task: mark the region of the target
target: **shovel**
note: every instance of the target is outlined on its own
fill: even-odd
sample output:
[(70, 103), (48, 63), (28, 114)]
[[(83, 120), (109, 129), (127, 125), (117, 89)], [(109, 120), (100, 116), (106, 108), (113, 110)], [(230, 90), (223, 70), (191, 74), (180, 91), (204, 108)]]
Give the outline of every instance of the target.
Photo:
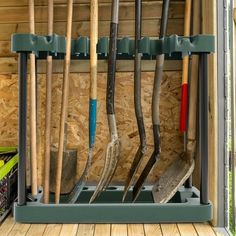
[[(51, 119), (52, 99), (52, 56), (48, 54), (47, 59), (47, 64), (46, 71), (47, 69), (46, 76), (46, 107), (45, 128), (45, 155), (44, 174), (44, 203), (49, 203), (49, 196), (50, 176), (50, 156), (51, 136)], [(48, 34), (49, 36), (53, 34), (53, 15), (54, 11), (53, 4), (53, 0), (48, 0)]]
[[(36, 61), (35, 54), (31, 52), (30, 57), (30, 95), (31, 93), (30, 102), (30, 136), (31, 156), (31, 175), (32, 195), (35, 196), (38, 194), (37, 167), (37, 134), (36, 130), (37, 130), (36, 109), (36, 65)], [(30, 32), (31, 34), (35, 34), (35, 26), (34, 5), (34, 0), (29, 0), (29, 14)]]
[(98, 0), (91, 0), (90, 5), (90, 18), (91, 16), (90, 25), (90, 76), (91, 80), (90, 85), (90, 92), (89, 115), (89, 148), (86, 166), (84, 171), (81, 177), (68, 197), (68, 203), (75, 203), (84, 187), (86, 183), (92, 162), (92, 155), (94, 147), (95, 139), (96, 128), (97, 98), (97, 58), (96, 47), (98, 39)]
[[(195, 164), (193, 157), (189, 151), (186, 152), (186, 144), (183, 155), (174, 162), (160, 178), (153, 188), (153, 194), (155, 202), (160, 203), (165, 203), (169, 201), (183, 184), (189, 179), (194, 169)], [(180, 131), (184, 133), (185, 138), (184, 141), (186, 142), (187, 121), (188, 99), (188, 88), (189, 66), (189, 57), (185, 56), (183, 59), (182, 87), (181, 106), (180, 127)], [(191, 87), (191, 94), (189, 108), (190, 109), (189, 116), (188, 138), (187, 147), (187, 151), (193, 143), (191, 139), (193, 130), (196, 130), (196, 108), (197, 98), (196, 94), (197, 88), (197, 81), (196, 77), (191, 79), (190, 85)], [(190, 29), (191, 15), (190, 17), (191, 10), (192, 0), (186, 0), (185, 7), (185, 17), (184, 32), (184, 36), (190, 36)], [(198, 68), (195, 61), (192, 67)], [(196, 137), (194, 135), (193, 139)], [(189, 187), (192, 185), (190, 183)]]
[[(143, 185), (147, 177), (155, 164), (159, 159), (161, 150), (160, 145), (160, 121), (159, 117), (160, 95), (160, 89), (163, 72), (163, 69), (165, 56), (166, 55), (162, 54), (161, 55), (157, 55), (156, 60), (156, 67), (155, 74), (153, 91), (152, 104), (152, 121), (153, 125), (154, 145), (154, 151), (152, 155), (137, 181), (134, 186), (133, 193), (133, 201), (136, 201), (141, 191)], [(165, 37), (167, 25), (169, 9), (169, 4), (170, 0), (164, 0), (163, 3), (162, 11), (162, 15), (160, 31), (160, 39), (164, 38)]]
[(114, 102), (115, 90), (115, 83), (116, 61), (117, 42), (118, 30), (119, 8), (119, 0), (112, 0), (112, 21), (110, 27), (110, 40), (109, 47), (108, 70), (107, 88), (106, 103), (107, 114), (108, 118), (109, 130), (111, 137), (111, 142), (108, 144), (106, 152), (104, 168), (103, 169), (102, 175), (93, 195), (90, 200), (90, 203), (94, 201), (100, 194), (106, 186), (108, 186), (113, 176), (116, 169), (119, 158), (120, 148), (120, 141), (118, 135), (116, 123)]
[[(64, 146), (63, 155), (62, 170), (61, 185), (60, 194), (65, 195), (66, 195), (70, 194), (73, 189), (75, 185), (77, 161), (77, 150), (78, 149), (69, 147), (65, 148)], [(49, 191), (53, 193), (55, 190), (56, 185), (55, 182), (56, 181), (55, 174), (55, 169), (57, 162), (58, 153), (58, 149), (52, 145), (51, 149), (50, 162), (50, 189)]]
[(66, 53), (64, 61), (64, 66), (63, 85), (62, 98), (61, 115), (60, 124), (59, 141), (58, 156), (57, 160), (56, 177), (55, 204), (59, 204), (60, 199), (61, 183), (62, 170), (63, 158), (63, 151), (65, 151), (66, 145), (66, 138), (65, 138), (67, 130), (66, 131), (68, 111), (69, 88), (69, 72), (70, 68), (71, 50), (71, 39), (72, 27), (73, 5), (73, 0), (68, 0), (67, 3), (67, 34)]
[(134, 85), (134, 98), (135, 110), (136, 118), (138, 126), (140, 140), (140, 144), (138, 149), (135, 155), (135, 157), (128, 175), (128, 177), (125, 184), (124, 192), (122, 201), (124, 202), (128, 192), (133, 182), (136, 173), (146, 152), (146, 136), (143, 116), (141, 102), (141, 58), (142, 54), (138, 52), (138, 42), (141, 38), (141, 28), (142, 4), (142, 0), (136, 0), (135, 3), (135, 64)]

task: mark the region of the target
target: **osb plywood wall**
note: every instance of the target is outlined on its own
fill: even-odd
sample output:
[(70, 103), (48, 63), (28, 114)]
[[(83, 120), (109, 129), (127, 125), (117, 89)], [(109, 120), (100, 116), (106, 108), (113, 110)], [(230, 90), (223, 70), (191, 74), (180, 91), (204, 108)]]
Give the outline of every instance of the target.
[[(0, 1), (0, 129), (0, 146), (17, 145), (18, 114), (17, 116), (18, 99), (17, 55), (10, 53), (10, 37), (13, 32), (29, 32), (27, 0)], [(161, 122), (162, 152), (160, 161), (153, 171), (149, 178), (149, 182), (155, 181), (162, 172), (174, 161), (178, 158), (183, 149), (182, 138), (178, 130), (180, 103), (181, 69), (181, 62), (169, 61), (165, 63), (165, 71), (162, 83), (161, 104)], [(133, 62), (119, 61), (117, 65), (116, 113), (119, 133), (122, 143), (122, 149), (121, 160), (113, 181), (124, 182), (138, 146), (139, 138), (134, 112), (133, 93)], [(73, 61), (71, 66), (69, 110), (68, 145), (78, 148), (78, 176), (80, 175), (86, 161), (88, 141), (88, 110), (89, 88), (89, 61)], [(104, 151), (109, 140), (108, 128), (105, 110), (105, 101), (107, 61), (99, 61), (98, 90), (98, 116), (96, 146), (94, 153), (93, 164), (89, 180), (93, 182), (98, 180), (104, 163)], [(151, 100), (155, 61), (144, 61), (142, 79), (143, 87), (142, 99), (147, 135), (148, 148), (144, 163), (149, 158), (153, 150), (151, 115)], [(162, 1), (149, 1), (143, 1), (143, 35), (157, 37), (159, 31)], [(53, 93), (52, 145), (58, 143), (58, 133), (62, 79), (62, 62), (54, 62)], [(74, 0), (73, 37), (80, 35), (89, 35), (89, 0)], [(40, 121), (41, 129), (41, 153), (38, 157), (38, 176), (40, 181), (42, 180), (43, 160), (43, 144), (45, 109), (45, 62), (39, 62), (39, 74), (38, 79), (41, 90), (39, 95), (41, 111)], [(120, 6), (120, 18), (119, 35), (134, 37), (134, 1), (122, 0)], [(178, 1), (171, 1), (168, 29), (168, 34), (183, 34), (184, 1)], [(100, 0), (99, 5), (99, 36), (109, 35), (109, 31), (111, 0)], [(36, 33), (47, 34), (47, 0), (36, 0)], [(55, 34), (65, 34), (66, 0), (55, 0)]]

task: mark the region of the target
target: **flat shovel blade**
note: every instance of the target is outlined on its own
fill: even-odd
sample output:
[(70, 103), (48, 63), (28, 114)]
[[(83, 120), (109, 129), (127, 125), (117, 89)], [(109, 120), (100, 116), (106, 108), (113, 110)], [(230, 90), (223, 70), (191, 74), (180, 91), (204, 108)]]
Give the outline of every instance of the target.
[(180, 186), (182, 186), (185, 182), (191, 175), (193, 172), (195, 164), (193, 159), (191, 163), (186, 161), (181, 158), (177, 158), (179, 159), (175, 161), (160, 178), (156, 184), (154, 186), (152, 191), (155, 203), (167, 203), (175, 194), (178, 190)]

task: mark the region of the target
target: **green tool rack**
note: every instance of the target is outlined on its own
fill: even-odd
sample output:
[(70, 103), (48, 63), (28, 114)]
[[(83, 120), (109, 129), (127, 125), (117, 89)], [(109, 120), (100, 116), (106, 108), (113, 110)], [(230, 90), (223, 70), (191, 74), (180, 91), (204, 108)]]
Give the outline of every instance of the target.
[[(139, 51), (142, 55), (142, 60), (148, 60), (155, 59), (157, 55), (165, 53), (166, 59), (174, 59), (181, 60), (184, 55), (199, 55), (200, 70), (199, 89), (199, 140), (201, 163), (201, 186), (200, 191), (192, 186), (181, 186), (170, 202), (163, 204), (155, 203), (153, 199), (151, 186), (144, 186), (136, 203), (131, 203), (131, 190), (128, 194), (127, 202), (121, 203), (123, 186), (112, 186), (102, 193), (95, 203), (89, 204), (89, 200), (96, 186), (86, 186), (75, 204), (66, 204), (66, 196), (61, 196), (61, 204), (53, 204), (52, 200), (50, 204), (42, 204), (43, 188), (40, 188), (37, 196), (32, 198), (26, 188), (26, 159), (27, 151), (26, 147), (27, 111), (27, 61), (29, 53), (35, 53), (38, 60), (42, 59), (46, 59), (47, 55), (52, 55), (54, 59), (63, 59), (65, 54), (66, 42), (66, 38), (55, 34), (52, 36), (43, 36), (28, 34), (14, 34), (12, 37), (12, 51), (19, 54), (19, 141), (18, 201), (14, 204), (14, 217), (17, 222), (28, 223), (153, 223), (176, 222), (204, 222), (212, 219), (212, 205), (208, 198), (208, 73), (207, 69), (208, 65), (207, 60), (209, 54), (214, 53), (215, 49), (215, 38), (211, 35), (199, 35), (188, 37), (184, 37), (173, 35), (160, 39), (152, 39), (145, 37), (140, 40), (138, 45)], [(85, 37), (80, 37), (77, 39), (72, 40), (72, 60), (89, 59), (89, 38)], [(130, 60), (134, 59), (134, 40), (127, 38), (120, 38), (117, 43), (117, 60)], [(109, 40), (108, 36), (99, 39), (97, 46), (98, 59), (108, 59)]]

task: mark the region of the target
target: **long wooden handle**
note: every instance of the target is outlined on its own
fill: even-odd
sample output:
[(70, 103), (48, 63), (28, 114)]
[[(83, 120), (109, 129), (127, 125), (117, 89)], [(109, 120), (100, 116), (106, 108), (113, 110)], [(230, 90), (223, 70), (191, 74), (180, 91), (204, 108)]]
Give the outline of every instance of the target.
[[(197, 120), (196, 113), (197, 115), (198, 91), (198, 80), (199, 75), (198, 56), (192, 56), (191, 69), (191, 78), (189, 86), (190, 90), (189, 102), (188, 127), (188, 133), (187, 138), (188, 136), (187, 149), (187, 158), (188, 160), (192, 160), (194, 158), (196, 150), (196, 132)], [(201, 17), (201, 1), (193, 1), (193, 35), (201, 33), (201, 25), (199, 20)]]
[[(180, 121), (180, 130), (181, 132), (185, 132), (187, 128), (187, 116), (188, 96), (188, 79), (189, 61), (189, 57), (187, 56), (183, 58), (182, 77), (182, 91), (181, 102)], [(189, 36), (190, 34), (190, 30), (191, 14), (191, 10), (192, 0), (186, 0), (185, 5), (185, 10), (184, 29), (184, 36)]]
[(90, 81), (91, 79), (90, 86), (90, 95), (89, 116), (89, 146), (91, 149), (94, 145), (95, 140), (96, 124), (97, 103), (97, 56), (96, 49), (98, 38), (98, 0), (91, 0), (90, 3)]
[(61, 114), (59, 140), (59, 145), (57, 162), (56, 177), (56, 182), (55, 199), (55, 203), (58, 204), (60, 200), (61, 181), (62, 169), (63, 157), (64, 143), (66, 143), (64, 139), (65, 137), (65, 128), (67, 120), (68, 110), (69, 87), (69, 72), (70, 68), (71, 46), (71, 41), (72, 27), (73, 5), (73, 0), (68, 0), (67, 3), (68, 7), (67, 8), (67, 36), (66, 53), (64, 63), (64, 67), (63, 86), (62, 99)]
[[(32, 195), (36, 196), (38, 192), (37, 175), (37, 132), (36, 107), (36, 71), (35, 58), (35, 54), (31, 53), (33, 54), (30, 54), (30, 89), (31, 93), (30, 98), (30, 125), (31, 131), (30, 129), (31, 157), (31, 179), (32, 191)], [(30, 32), (31, 34), (35, 34), (35, 26), (34, 5), (34, 0), (29, 0), (29, 24)]]
[[(44, 203), (49, 203), (49, 196), (50, 176), (50, 159), (51, 129), (51, 118), (52, 98), (52, 56), (48, 55), (47, 58), (47, 64), (46, 85), (46, 107), (45, 128), (45, 153), (44, 174)], [(54, 13), (53, 4), (53, 0), (48, 0), (48, 35), (52, 35), (53, 33), (53, 17)]]
[[(191, 15), (191, 10), (192, 0), (186, 0), (185, 5), (185, 10), (184, 27), (184, 36), (188, 36), (190, 35), (190, 31)], [(182, 84), (187, 84), (188, 82), (188, 74), (189, 58), (187, 55), (185, 58), (184, 56), (183, 65), (182, 80)]]
[(98, 0), (91, 0), (90, 13), (90, 18), (91, 16), (90, 23), (90, 70), (91, 78), (90, 97), (92, 99), (97, 99), (97, 56), (96, 49), (98, 38)]

